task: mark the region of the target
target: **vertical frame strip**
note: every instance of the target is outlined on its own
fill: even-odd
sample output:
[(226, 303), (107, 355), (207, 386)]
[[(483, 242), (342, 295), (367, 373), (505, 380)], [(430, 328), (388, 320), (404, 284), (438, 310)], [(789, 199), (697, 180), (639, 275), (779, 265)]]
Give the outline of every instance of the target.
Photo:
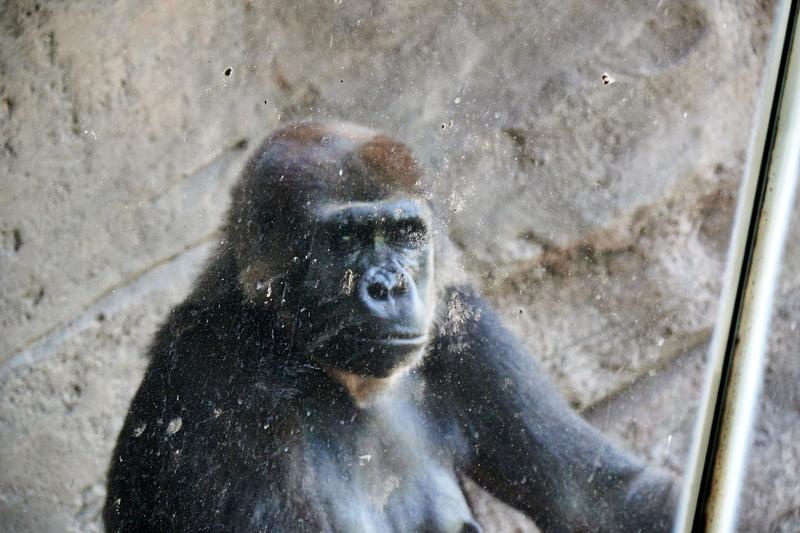
[(717, 320), (710, 348), (708, 373), (692, 450), (686, 470), (686, 480), (675, 528), (675, 532), (702, 531), (733, 531), (737, 519), (740, 488), (745, 475), (752, 428), (761, 389), (765, 347), (772, 307), (772, 297), (778, 274), (800, 166), (800, 46), (795, 38), (798, 4), (796, 0), (786, 0), (778, 6), (772, 45), (765, 70), (764, 82), (744, 178), (741, 188)]

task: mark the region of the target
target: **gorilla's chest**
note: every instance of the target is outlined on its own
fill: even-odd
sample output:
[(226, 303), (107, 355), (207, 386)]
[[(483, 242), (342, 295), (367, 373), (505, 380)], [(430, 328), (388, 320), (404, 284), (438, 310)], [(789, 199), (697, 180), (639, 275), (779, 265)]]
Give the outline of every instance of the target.
[(358, 413), (357, 420), (340, 420), (324, 428), (306, 429), (304, 490), (333, 530), (358, 532), (403, 531), (455, 532), (476, 530), (477, 527), (454, 471), (452, 454), (440, 443), (435, 430), (428, 425), (410, 404), (395, 402), (389, 405), (379, 405)]

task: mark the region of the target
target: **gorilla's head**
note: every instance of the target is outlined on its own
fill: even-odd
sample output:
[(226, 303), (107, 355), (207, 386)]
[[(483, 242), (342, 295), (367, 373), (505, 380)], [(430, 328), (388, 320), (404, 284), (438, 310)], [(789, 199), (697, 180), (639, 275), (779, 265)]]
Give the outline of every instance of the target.
[(236, 189), (227, 232), (235, 252), (242, 290), (255, 305), (275, 306), (304, 341), (301, 349), (317, 362), (340, 373), (383, 378), (418, 361), (428, 341), (435, 309), (433, 234), (431, 210), (421, 194), (418, 168), (405, 146), (375, 131), (348, 124), (305, 123), (287, 127), (268, 138), (246, 167), (242, 180)]

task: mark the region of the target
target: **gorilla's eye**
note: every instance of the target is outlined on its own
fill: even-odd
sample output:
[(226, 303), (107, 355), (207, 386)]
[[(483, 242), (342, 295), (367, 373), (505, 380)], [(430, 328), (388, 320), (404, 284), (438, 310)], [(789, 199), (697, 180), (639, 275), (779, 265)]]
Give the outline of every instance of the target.
[(362, 245), (363, 241), (364, 241), (363, 230), (360, 230), (357, 226), (349, 224), (341, 224), (331, 229), (331, 241), (339, 250), (351, 250)]
[(427, 239), (427, 229), (425, 225), (421, 220), (413, 219), (408, 219), (401, 222), (392, 228), (387, 234), (387, 240), (393, 244), (403, 246), (417, 247), (423, 245)]
[(339, 247), (343, 248), (347, 248), (352, 246), (356, 244), (356, 238), (353, 234), (349, 233), (342, 233), (335, 235), (334, 241)]

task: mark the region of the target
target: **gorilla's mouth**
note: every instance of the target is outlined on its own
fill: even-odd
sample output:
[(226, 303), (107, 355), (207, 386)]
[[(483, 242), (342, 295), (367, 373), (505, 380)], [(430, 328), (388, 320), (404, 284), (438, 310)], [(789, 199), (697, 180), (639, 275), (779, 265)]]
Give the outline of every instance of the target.
[(368, 328), (360, 327), (352, 327), (341, 330), (340, 335), (350, 340), (358, 343), (397, 347), (408, 347), (410, 348), (425, 345), (429, 340), (429, 335), (425, 332), (418, 332), (402, 330), (384, 331), (379, 331), (372, 332)]
[(310, 352), (313, 357), (326, 366), (362, 376), (387, 377), (404, 365), (413, 364), (422, 353), (425, 347), (430, 341), (430, 333), (406, 329), (382, 328), (378, 325), (361, 323), (357, 325), (350, 325), (336, 328), (323, 337), (319, 338)]
[(420, 347), (428, 342), (428, 335), (417, 335), (415, 336), (389, 336), (377, 339), (364, 339), (365, 342), (375, 342), (375, 343), (389, 346), (408, 347)]

